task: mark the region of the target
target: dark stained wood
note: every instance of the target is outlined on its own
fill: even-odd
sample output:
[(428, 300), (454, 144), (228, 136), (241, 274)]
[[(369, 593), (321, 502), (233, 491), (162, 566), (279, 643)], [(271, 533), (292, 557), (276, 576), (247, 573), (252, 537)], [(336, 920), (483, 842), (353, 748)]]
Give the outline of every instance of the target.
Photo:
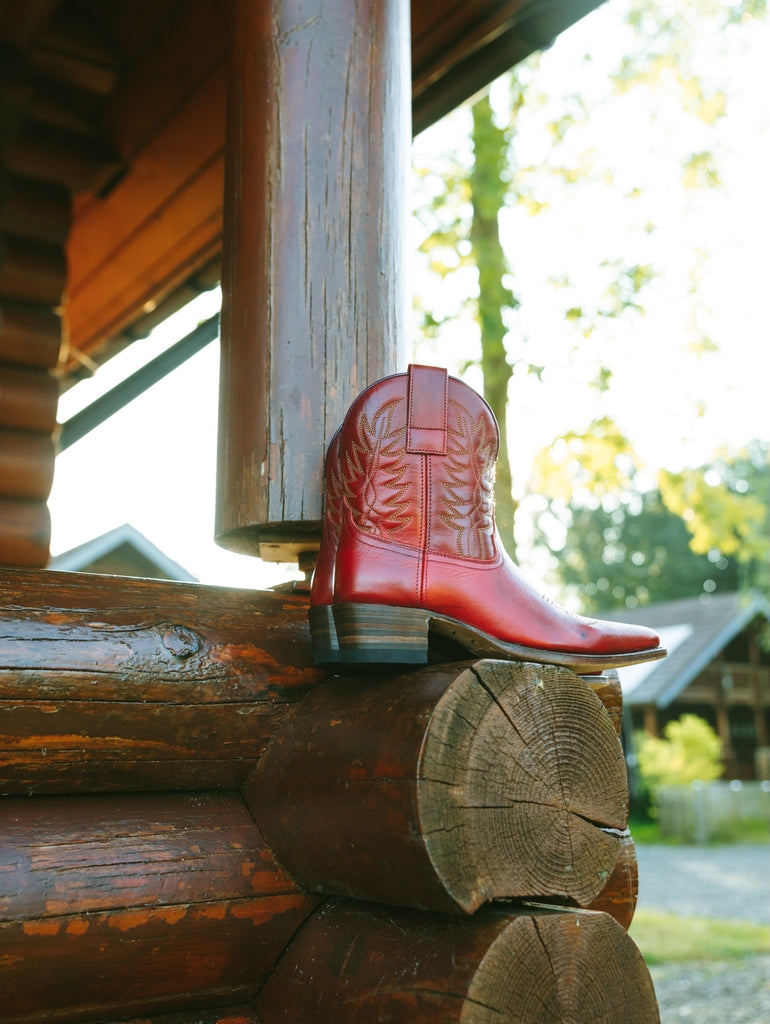
[[(310, 0), (290, 4), (234, 2), (227, 133), (228, 143), (223, 261), (222, 357), (216, 539), (227, 548), (255, 553), (260, 550), (259, 532), (279, 531), (300, 550), (313, 545), (312, 530), (320, 531), (322, 467), (325, 447), (352, 399), (370, 381), (405, 366), (407, 341), (406, 279), (407, 173), (410, 148), (408, 10), (405, 0), (348, 0), (322, 5)], [(312, 536), (291, 537), (293, 527)]]
[(59, 385), (55, 377), (44, 372), (7, 367), (0, 363), (0, 427), (41, 432), (49, 434), (55, 429), (59, 391)]
[(61, 343), (61, 319), (52, 309), (4, 299), (0, 300), (0, 361), (42, 368), (52, 368), (57, 365)]
[(528, 664), (483, 661), (431, 668), (403, 677), (331, 679), (310, 693), (280, 726), (243, 793), (271, 848), (293, 877), (308, 889), (436, 909), (472, 912), (484, 901), (502, 897), (566, 896), (585, 906), (603, 890), (615, 866), (620, 840), (611, 830), (624, 830), (627, 818), (627, 784), (622, 749), (605, 709), (583, 681), (565, 670)]
[(66, 241), (71, 221), (70, 211), (71, 205), (70, 196), (66, 189), (39, 182), (16, 178), (9, 174), (0, 172), (0, 231), (52, 245), (62, 247)]
[(589, 909), (606, 912), (614, 918), (627, 930), (630, 926), (636, 909), (638, 894), (638, 866), (634, 843), (631, 835), (627, 833), (622, 837), (615, 865), (605, 887), (589, 905)]
[(265, 984), (255, 1003), (262, 1024), (292, 1021), (344, 1024), (362, 1021), (397, 1024), (412, 1020), (421, 1024), (497, 1024), (514, 1021), (518, 1024), (658, 1024), (659, 1016), (651, 979), (639, 951), (623, 929), (608, 915), (589, 911), (497, 910), (486, 908), (472, 917), (460, 918), (330, 899), (303, 925)]
[(216, 1009), (207, 1008), (176, 1014), (165, 1014), (161, 1016), (134, 1018), (128, 1020), (121, 1018), (119, 1022), (113, 1020), (105, 1024), (261, 1024), (254, 1010), (248, 1005), (223, 1007)]
[(0, 428), (0, 493), (4, 497), (37, 500), (46, 500), (52, 485), (55, 453), (53, 441), (50, 435), (30, 433)]
[(30, 501), (11, 499), (0, 496), (0, 566), (42, 568), (48, 563), (51, 527), (49, 512), (45, 501)]
[(51, 246), (6, 234), (0, 240), (0, 296), (55, 308), (60, 302), (66, 282), (66, 266), (63, 249), (56, 246)]
[(276, 864), (238, 795), (197, 793), (177, 795), (84, 797), (0, 801), (0, 828), (4, 840), (0, 856), (0, 962), (3, 968), (3, 1021), (76, 1021), (238, 1002), (253, 994), (298, 926), (316, 906), (318, 898), (302, 894)]
[(14, 794), (136, 789), (235, 788), (249, 775), (278, 721), (323, 676), (312, 664), (305, 603), (288, 596), (185, 584), (80, 574), (5, 570), (0, 575), (0, 792)]

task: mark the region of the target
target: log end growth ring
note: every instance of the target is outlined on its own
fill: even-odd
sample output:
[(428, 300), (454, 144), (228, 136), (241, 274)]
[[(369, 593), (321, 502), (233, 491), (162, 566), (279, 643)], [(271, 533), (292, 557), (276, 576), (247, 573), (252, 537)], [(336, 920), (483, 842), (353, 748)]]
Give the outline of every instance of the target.
[(604, 888), (618, 855), (620, 839), (616, 832), (626, 828), (629, 796), (623, 752), (607, 712), (589, 686), (567, 670), (527, 663), (516, 667), (490, 660), (469, 665), (447, 690), (434, 710), (423, 744), (418, 785), (420, 822), (434, 870), (459, 906), (471, 914), (483, 901), (508, 897), (561, 896), (585, 907)]

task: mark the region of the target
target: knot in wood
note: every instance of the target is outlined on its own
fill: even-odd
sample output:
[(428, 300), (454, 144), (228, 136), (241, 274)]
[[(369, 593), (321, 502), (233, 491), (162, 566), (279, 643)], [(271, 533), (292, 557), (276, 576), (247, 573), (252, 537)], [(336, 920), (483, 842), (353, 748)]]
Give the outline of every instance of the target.
[(192, 629), (179, 625), (169, 625), (162, 636), (163, 646), (179, 659), (185, 659), (198, 652), (202, 645), (201, 639)]

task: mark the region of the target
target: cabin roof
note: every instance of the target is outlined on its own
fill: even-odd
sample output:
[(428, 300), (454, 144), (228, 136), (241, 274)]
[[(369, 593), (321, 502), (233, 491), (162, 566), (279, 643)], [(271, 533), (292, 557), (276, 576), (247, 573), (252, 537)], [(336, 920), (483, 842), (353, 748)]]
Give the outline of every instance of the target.
[(757, 617), (770, 618), (770, 606), (762, 596), (754, 593), (728, 592), (657, 603), (635, 608), (602, 612), (602, 618), (613, 621), (633, 623), (655, 629), (660, 635), (662, 644), (669, 652), (665, 659), (619, 670), (625, 700), (631, 705), (655, 704), (662, 709), (671, 704), (704, 669)]

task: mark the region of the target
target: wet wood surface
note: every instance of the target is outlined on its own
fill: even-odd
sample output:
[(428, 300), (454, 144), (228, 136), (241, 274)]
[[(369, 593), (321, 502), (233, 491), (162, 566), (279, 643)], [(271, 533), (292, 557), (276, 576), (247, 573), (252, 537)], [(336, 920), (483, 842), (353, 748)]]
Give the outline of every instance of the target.
[(0, 573), (0, 791), (8, 795), (130, 789), (236, 788), (248, 777), (277, 723), (289, 707), (320, 681), (322, 674), (313, 667), (304, 601), (281, 595), (178, 583), (81, 574), (6, 570)]
[(489, 908), (464, 918), (330, 899), (303, 925), (261, 990), (255, 1004), (262, 1024), (288, 1020), (322, 1024), (373, 1021), (388, 1024), (419, 1021), (423, 1024), (476, 1024), (568, 1022), (581, 1024), (658, 1024), (659, 1016), (651, 979), (638, 949), (623, 930), (609, 915), (588, 911), (502, 910)]
[(485, 661), (428, 668), (408, 675), (328, 680), (314, 691), (282, 722), (243, 793), (272, 849), (294, 878), (309, 889), (394, 903), (469, 912), (493, 898), (564, 896), (585, 907), (604, 889), (614, 869), (628, 810), (625, 764), (616, 732), (601, 702), (582, 680), (565, 670), (541, 666)]

